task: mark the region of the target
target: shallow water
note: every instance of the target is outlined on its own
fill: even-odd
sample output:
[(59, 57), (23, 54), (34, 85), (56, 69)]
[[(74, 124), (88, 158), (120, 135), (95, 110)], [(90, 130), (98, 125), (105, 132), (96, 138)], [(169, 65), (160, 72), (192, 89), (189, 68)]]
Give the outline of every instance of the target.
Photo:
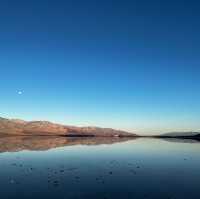
[(72, 139), (49, 137), (50, 138), (38, 137), (11, 137), (9, 138), (0, 138), (0, 197), (3, 199), (21, 198), (20, 199), (60, 198), (65, 199), (103, 199), (116, 198), (129, 199), (133, 198), (140, 199), (177, 199), (196, 199), (200, 198), (200, 142), (187, 142), (179, 140), (143, 139), (137, 139), (131, 140), (115, 138), (110, 139), (108, 138), (101, 139), (89, 138), (70, 138)]

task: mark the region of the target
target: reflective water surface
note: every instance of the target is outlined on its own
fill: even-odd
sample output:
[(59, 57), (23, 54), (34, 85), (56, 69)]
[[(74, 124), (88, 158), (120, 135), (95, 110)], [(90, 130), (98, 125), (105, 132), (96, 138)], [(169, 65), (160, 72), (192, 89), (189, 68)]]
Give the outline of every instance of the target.
[(103, 138), (73, 138), (51, 137), (5, 137), (0, 139), (0, 197), (3, 199), (13, 199), (11, 198), (30, 199), (58, 198), (67, 199), (115, 199), (119, 198), (124, 199), (139, 198), (152, 199), (196, 199), (200, 198), (200, 142), (193, 141), (177, 140), (146, 139), (142, 138), (137, 139)]

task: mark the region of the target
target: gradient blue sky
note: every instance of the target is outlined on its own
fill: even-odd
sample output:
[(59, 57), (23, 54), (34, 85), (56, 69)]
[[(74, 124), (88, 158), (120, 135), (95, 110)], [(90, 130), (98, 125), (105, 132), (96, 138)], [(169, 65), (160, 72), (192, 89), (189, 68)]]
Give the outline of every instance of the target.
[[(195, 1), (175, 1), (138, 0), (134, 1), (100, 0), (70, 0), (66, 1), (56, 0), (33, 0), (27, 1), (1, 0), (0, 6), (0, 117), (19, 118), (30, 120), (47, 120), (74, 125), (91, 125), (116, 128), (143, 133), (162, 132), (178, 130), (200, 130), (200, 125), (200, 11), (200, 4)], [(21, 96), (17, 93), (22, 90)]]

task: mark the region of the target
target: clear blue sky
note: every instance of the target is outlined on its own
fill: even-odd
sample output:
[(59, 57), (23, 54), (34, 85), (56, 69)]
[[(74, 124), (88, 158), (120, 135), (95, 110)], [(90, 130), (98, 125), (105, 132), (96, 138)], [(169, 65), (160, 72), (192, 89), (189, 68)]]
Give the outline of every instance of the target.
[(167, 1), (145, 0), (128, 1), (106, 0), (72, 0), (66, 1), (54, 0), (32, 0), (28, 1), (18, 0), (1, 0), (0, 6), (0, 113), (2, 117), (18, 118), (30, 120), (49, 120), (62, 123), (76, 125), (93, 125), (116, 128), (143, 133), (162, 132), (174, 130), (200, 130), (200, 125), (200, 9), (200, 5), (197, 1), (171, 0)]

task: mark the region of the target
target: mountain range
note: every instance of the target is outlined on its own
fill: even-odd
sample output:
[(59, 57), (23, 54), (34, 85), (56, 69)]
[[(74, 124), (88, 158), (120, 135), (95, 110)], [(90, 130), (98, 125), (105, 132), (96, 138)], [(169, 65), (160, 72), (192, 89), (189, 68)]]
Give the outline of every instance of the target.
[(190, 131), (192, 132), (173, 132), (162, 134), (162, 136), (174, 137), (174, 136), (178, 137), (179, 136), (198, 136), (200, 133), (200, 132), (194, 132)]
[(90, 126), (86, 127), (79, 127), (67, 125), (58, 124), (47, 121), (26, 121), (18, 119), (8, 119), (0, 117), (0, 136), (35, 136), (55, 136), (78, 137), (146, 137), (165, 138), (169, 138), (192, 139), (196, 139), (200, 140), (200, 132), (175, 132), (167, 133), (159, 135), (151, 136), (142, 136), (128, 132), (120, 130), (116, 130), (111, 128), (103, 128)]
[(16, 119), (7, 119), (0, 117), (0, 136), (14, 136), (19, 135), (24, 136), (31, 135), (44, 136), (44, 135), (48, 136), (52, 135), (57, 136), (82, 137), (80, 136), (87, 137), (135, 137), (138, 135), (131, 133), (127, 132), (110, 128), (90, 127), (79, 127), (64, 125), (54, 123), (46, 121), (27, 121)]

